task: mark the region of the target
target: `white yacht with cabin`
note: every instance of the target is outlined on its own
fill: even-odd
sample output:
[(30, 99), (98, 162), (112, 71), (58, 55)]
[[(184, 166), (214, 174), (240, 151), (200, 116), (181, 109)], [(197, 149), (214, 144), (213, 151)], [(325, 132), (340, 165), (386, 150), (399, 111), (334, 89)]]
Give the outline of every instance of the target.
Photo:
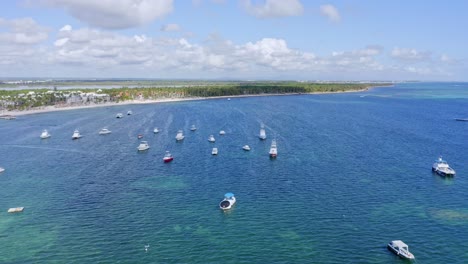
[(195, 125), (193, 125), (190, 127), (190, 131), (196, 131), (197, 129)]
[(99, 131), (99, 135), (104, 135), (109, 134), (112, 132), (110, 130), (106, 128), (103, 128)]
[(271, 158), (276, 158), (277, 156), (277, 146), (276, 139), (273, 139), (271, 144), (269, 154)]
[(443, 157), (439, 157), (435, 162), (432, 167), (432, 171), (442, 176), (447, 177), (455, 176), (456, 172), (450, 167), (446, 161), (441, 158)]
[(215, 141), (215, 139), (213, 135), (210, 135), (208, 139), (208, 141), (214, 143)]
[(122, 113), (118, 113), (116, 116), (116, 118), (121, 119), (119, 118), (123, 118), (123, 114)]
[(222, 130), (218, 133), (221, 135), (225, 135), (227, 133), (223, 130)]
[(6, 170), (2, 167), (0, 167), (0, 173), (4, 172)]
[(159, 129), (158, 128), (154, 128), (153, 132), (156, 134), (157, 133), (159, 133)]
[(266, 138), (266, 132), (263, 124), (262, 123), (261, 128), (259, 134), (259, 139), (261, 140), (265, 140)]
[(219, 205), (220, 209), (225, 210), (231, 209), (234, 204), (236, 203), (236, 199), (233, 193), (226, 193), (224, 196), (224, 198), (220, 203)]
[(212, 155), (217, 155), (218, 153), (218, 148), (213, 148), (212, 151)]
[(245, 145), (241, 148), (246, 151), (250, 151), (251, 149), (249, 145)]
[(130, 109), (127, 113), (127, 115), (132, 115), (133, 113)]
[(402, 258), (411, 260), (415, 259), (414, 255), (413, 254), (409, 252), (408, 245), (406, 245), (403, 241), (399, 240), (393, 240), (395, 241), (391, 241), (387, 246), (387, 248), (398, 256)]
[(45, 129), (44, 129), (41, 134), (40, 137), (42, 139), (46, 139), (50, 137), (51, 137), (51, 136), (47, 130)]
[(148, 141), (141, 141), (138, 147), (137, 146), (138, 151), (144, 151), (149, 149), (150, 148), (147, 142)]
[(180, 141), (184, 139), (183, 131), (182, 130), (178, 130), (176, 137), (175, 136), (176, 141)]
[(82, 136), (79, 131), (80, 130), (76, 129), (73, 134), (72, 137), (73, 140), (81, 138)]

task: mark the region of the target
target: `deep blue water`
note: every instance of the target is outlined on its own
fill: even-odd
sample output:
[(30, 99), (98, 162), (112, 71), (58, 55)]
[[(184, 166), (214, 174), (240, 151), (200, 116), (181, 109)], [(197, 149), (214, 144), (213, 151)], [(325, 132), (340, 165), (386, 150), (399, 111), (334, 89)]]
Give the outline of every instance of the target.
[[(236, 98), (146, 105), (137, 105), (77, 110), (22, 116), (13, 121), (0, 120), (0, 166), (6, 169), (0, 176), (0, 263), (406, 263), (385, 249), (388, 241), (400, 239), (407, 243), (419, 263), (468, 263), (468, 122), (453, 121), (457, 117), (468, 117), (468, 83), (411, 83), (357, 93)], [(432, 163), (441, 154), (458, 173), (452, 180), (439, 177), (431, 172)], [(231, 211), (224, 213), (217, 207), (225, 192), (234, 192), (238, 202)], [(272, 137), (278, 140), (278, 159), (269, 160), (268, 152)], [(148, 152), (137, 153), (140, 132), (152, 147)], [(262, 142), (257, 137), (261, 122), (266, 126), (268, 139)], [(168, 165), (162, 162), (165, 150), (170, 150), (176, 159)], [(27, 208), (22, 214), (8, 214), (6, 209), (19, 206)], [(183, 129), (187, 138), (178, 144), (174, 138), (178, 129)], [(114, 114), (132, 109), (134, 114), (117, 120)], [(53, 136), (46, 140), (38, 139), (42, 129), (48, 129)], [(71, 135), (77, 127), (84, 137), (72, 142)], [(113, 131), (111, 135), (99, 136), (98, 132), (104, 126)], [(245, 153), (241, 147), (248, 143), (253, 150)], [(211, 156), (211, 149), (218, 146), (219, 156)], [(214, 144), (206, 140), (213, 133), (217, 140)], [(195, 133), (188, 130), (193, 123), (199, 128)], [(159, 134), (152, 134), (153, 127), (161, 128)], [(226, 130), (226, 136), (218, 135), (219, 130)], [(146, 253), (144, 247), (147, 243), (151, 246)]]

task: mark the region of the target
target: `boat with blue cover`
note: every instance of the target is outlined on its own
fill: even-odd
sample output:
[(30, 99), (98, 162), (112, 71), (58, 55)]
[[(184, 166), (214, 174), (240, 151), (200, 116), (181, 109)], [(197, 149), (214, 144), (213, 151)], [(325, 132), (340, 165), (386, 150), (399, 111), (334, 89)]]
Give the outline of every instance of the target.
[(234, 194), (229, 192), (224, 195), (224, 199), (221, 201), (219, 205), (220, 209), (224, 210), (228, 210), (236, 203), (236, 199), (234, 195)]

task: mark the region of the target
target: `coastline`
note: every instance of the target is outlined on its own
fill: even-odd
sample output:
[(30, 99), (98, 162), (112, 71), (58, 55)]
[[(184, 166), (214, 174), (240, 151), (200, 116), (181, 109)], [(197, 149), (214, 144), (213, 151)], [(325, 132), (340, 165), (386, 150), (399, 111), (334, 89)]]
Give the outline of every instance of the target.
[(161, 103), (205, 100), (229, 98), (257, 97), (262, 96), (278, 96), (299, 95), (332, 94), (349, 93), (362, 92), (367, 91), (374, 88), (387, 87), (389, 86), (370, 86), (365, 88), (357, 90), (353, 90), (332, 92), (324, 92), (302, 93), (271, 94), (261, 94), (241, 95), (225, 96), (203, 97), (179, 98), (157, 99), (133, 100), (129, 100), (121, 102), (112, 102), (96, 104), (82, 105), (58, 106), (46, 106), (27, 110), (23, 110), (3, 111), (0, 116), (4, 115), (19, 116), (29, 115), (53, 112), (61, 111), (74, 110), (93, 108), (106, 107), (110, 107), (124, 105), (154, 104)]

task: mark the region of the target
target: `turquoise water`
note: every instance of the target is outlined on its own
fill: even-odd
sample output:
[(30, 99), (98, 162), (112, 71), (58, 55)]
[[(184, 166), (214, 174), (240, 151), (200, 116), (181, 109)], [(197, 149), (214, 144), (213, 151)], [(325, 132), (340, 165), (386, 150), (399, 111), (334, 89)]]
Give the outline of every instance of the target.
[[(0, 165), (7, 170), (0, 175), (0, 263), (405, 263), (387, 250), (386, 243), (399, 238), (407, 243), (419, 263), (468, 263), (468, 122), (456, 122), (452, 118), (467, 117), (468, 83), (412, 83), (358, 93), (259, 97), (226, 99), (88, 109), (23, 116), (13, 121), (0, 121)], [(443, 156), (458, 173), (453, 179), (445, 179), (431, 173), (432, 163), (439, 155)], [(225, 192), (234, 192), (238, 202), (231, 211), (224, 213), (217, 207)], [(143, 134), (152, 149), (143, 153), (137, 153), (137, 134)], [(278, 159), (270, 160), (268, 156), (269, 145), (275, 136), (278, 143)], [(268, 139), (260, 142), (257, 137), (261, 123), (265, 123)], [(172, 163), (165, 164), (161, 161), (166, 149), (176, 157)], [(22, 214), (8, 214), (6, 209), (19, 206), (27, 208)], [(178, 129), (183, 129), (187, 138), (178, 144), (174, 139)], [(44, 127), (53, 135), (50, 139), (40, 141), (39, 136)], [(117, 120), (114, 114), (132, 109), (134, 114)], [(77, 127), (84, 137), (72, 142), (71, 135)], [(111, 135), (99, 136), (98, 132), (104, 126), (113, 131)], [(248, 143), (253, 150), (245, 153), (241, 147)], [(218, 157), (210, 154), (214, 145), (219, 149)], [(216, 143), (208, 143), (209, 134), (215, 134)], [(193, 123), (199, 128), (195, 133), (188, 130)], [(152, 134), (154, 126), (162, 131), (158, 134)], [(226, 136), (218, 135), (219, 130), (226, 130)], [(146, 253), (144, 245), (151, 245)]]

